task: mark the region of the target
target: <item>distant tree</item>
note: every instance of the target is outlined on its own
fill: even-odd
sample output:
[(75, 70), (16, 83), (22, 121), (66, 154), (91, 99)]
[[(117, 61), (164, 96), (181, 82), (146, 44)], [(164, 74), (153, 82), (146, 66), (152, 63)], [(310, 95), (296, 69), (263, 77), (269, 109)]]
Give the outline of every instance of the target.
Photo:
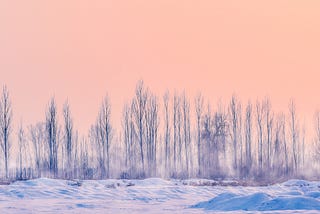
[(286, 142), (285, 129), (286, 129), (285, 124), (285, 117), (283, 114), (279, 114), (276, 119), (275, 124), (275, 129), (274, 150), (273, 167), (273, 172), (274, 170), (276, 176), (287, 176), (288, 170), (288, 154)]
[(305, 149), (306, 144), (305, 146), (306, 141), (305, 143), (306, 139), (306, 128), (305, 126), (307, 125), (303, 124), (302, 128), (301, 139), (302, 142), (300, 143), (302, 144), (301, 147), (301, 165), (303, 169), (305, 166), (305, 150), (306, 148)]
[(144, 147), (145, 147), (144, 136), (146, 131), (145, 128), (145, 120), (146, 108), (148, 97), (148, 92), (145, 88), (142, 80), (137, 83), (135, 97), (132, 104), (132, 109), (131, 109), (133, 113), (136, 130), (137, 130), (140, 153), (142, 172), (143, 173), (145, 173), (145, 166)]
[(164, 107), (164, 127), (165, 152), (165, 168), (167, 172), (171, 170), (171, 165), (169, 168), (170, 154), (171, 156), (170, 149), (170, 139), (171, 131), (169, 123), (170, 125), (170, 119), (169, 104), (169, 100), (170, 98), (168, 90), (163, 97)]
[(197, 130), (197, 149), (198, 167), (198, 171), (197, 175), (200, 176), (201, 174), (201, 138), (201, 120), (203, 112), (203, 98), (201, 94), (200, 93), (196, 96), (195, 101), (196, 116)]
[(263, 104), (257, 100), (256, 105), (256, 114), (257, 126), (258, 144), (258, 165), (259, 173), (262, 173), (263, 167), (263, 142), (264, 124), (265, 110)]
[(131, 171), (132, 165), (132, 154), (133, 156), (132, 149), (133, 145), (132, 147), (133, 142), (131, 136), (132, 131), (131, 126), (132, 121), (130, 119), (131, 114), (131, 110), (127, 103), (123, 108), (122, 117), (122, 121), (123, 137), (125, 148), (125, 167), (127, 171), (127, 172), (124, 173), (129, 173), (129, 174), (125, 176), (131, 176), (131, 173), (128, 171)]
[(314, 126), (315, 136), (314, 140), (315, 148), (315, 156), (316, 160), (320, 161), (320, 111), (317, 110), (314, 114)]
[(3, 89), (1, 98), (0, 103), (0, 125), (1, 147), (3, 151), (4, 155), (5, 171), (5, 176), (7, 179), (9, 175), (8, 172), (9, 153), (11, 145), (10, 138), (11, 133), (12, 129), (12, 111), (11, 102), (9, 94), (9, 92), (6, 86), (4, 86)]
[[(234, 155), (233, 162), (233, 166), (236, 171), (238, 170), (238, 149), (239, 147), (241, 151), (242, 150), (241, 139), (241, 103), (240, 103), (235, 95), (233, 95), (230, 102), (230, 106), (231, 124), (232, 130), (231, 135), (233, 143), (233, 151)], [(242, 159), (242, 155), (240, 151), (241, 159)], [(242, 160), (240, 161), (242, 165)]]
[(52, 98), (49, 104), (49, 106), (46, 113), (46, 127), (47, 141), (49, 149), (49, 170), (54, 176), (55, 178), (58, 174), (58, 163), (57, 146), (58, 142), (57, 125), (57, 110), (55, 100), (56, 99)]
[(33, 156), (35, 163), (35, 164), (37, 175), (35, 176), (40, 177), (41, 177), (41, 169), (43, 168), (44, 162), (45, 144), (44, 146), (45, 139), (45, 135), (44, 137), (45, 131), (45, 124), (43, 123), (37, 123), (36, 125), (32, 125), (29, 127), (30, 139), (33, 145), (33, 152), (34, 150)]
[(271, 149), (272, 145), (273, 129), (273, 114), (271, 108), (271, 103), (269, 99), (270, 98), (266, 98), (263, 105), (264, 105), (265, 113), (266, 124), (267, 132), (267, 169), (270, 169), (271, 165)]
[(298, 150), (298, 136), (299, 132), (297, 116), (296, 111), (296, 107), (295, 103), (293, 99), (291, 99), (289, 103), (289, 116), (290, 130), (292, 146), (293, 165), (294, 173), (297, 173), (298, 167), (298, 155), (299, 157)]
[(17, 177), (18, 179), (22, 179), (27, 177), (26, 176), (23, 172), (25, 171), (25, 165), (27, 160), (26, 159), (26, 142), (24, 130), (22, 125), (21, 123), (18, 132), (18, 142), (19, 154), (18, 158), (19, 162), (19, 171)]
[(86, 141), (86, 138), (82, 138), (82, 139), (79, 146), (80, 153), (78, 162), (80, 163), (79, 166), (80, 164), (79, 170), (79, 174), (82, 179), (87, 179), (91, 177), (91, 175), (89, 171), (89, 164), (88, 145)]
[[(168, 90), (160, 100), (141, 80), (136, 85), (134, 97), (123, 107), (121, 122), (122, 127), (117, 136), (111, 122), (111, 105), (107, 95), (103, 100), (96, 121), (91, 127), (87, 136), (81, 135), (75, 130), (69, 104), (65, 102), (62, 113), (63, 117), (63, 126), (59, 127), (56, 100), (51, 97), (45, 112), (45, 121), (29, 126), (26, 132), (21, 124), (14, 138), (10, 135), (13, 129), (12, 120), (12, 108), (8, 89), (4, 85), (0, 99), (0, 145), (3, 152), (3, 160), (0, 164), (4, 169), (6, 174), (1, 177), (8, 179), (26, 179), (43, 176), (56, 178), (103, 179), (112, 177), (131, 178), (158, 177), (156, 176), (184, 179), (193, 176), (203, 178), (222, 179), (226, 178), (253, 179), (268, 181), (279, 178), (295, 178), (299, 176), (309, 176), (305, 171), (307, 161), (318, 160), (309, 167), (319, 168), (320, 152), (320, 113), (316, 112), (314, 116), (314, 147), (310, 147), (309, 138), (306, 134), (307, 125), (300, 126), (295, 103), (291, 98), (288, 107), (288, 114), (275, 114), (269, 98), (258, 100), (254, 105), (248, 102), (245, 109), (234, 94), (226, 107), (219, 102), (216, 109), (212, 110), (209, 102), (206, 110), (203, 102), (204, 98), (199, 93), (194, 100), (194, 109), (190, 107), (190, 100), (185, 93), (174, 93), (171, 98)], [(315, 156), (306, 156), (312, 148)], [(10, 164), (11, 160), (16, 161), (15, 168)], [(194, 111), (193, 116), (190, 115), (190, 110)], [(14, 149), (10, 149), (15, 141)], [(112, 142), (122, 142), (117, 145)]]
[(246, 163), (247, 173), (248, 175), (251, 170), (252, 164), (252, 105), (249, 101), (246, 108), (245, 128), (245, 133), (246, 151)]
[(67, 178), (71, 178), (72, 168), (72, 159), (73, 141), (73, 121), (71, 115), (69, 103), (66, 101), (63, 108), (64, 124), (64, 138), (66, 153), (67, 159), (67, 163), (66, 165), (67, 169)]
[(111, 117), (111, 107), (110, 102), (108, 96), (106, 96), (103, 101), (101, 106), (99, 115), (97, 121), (97, 126), (96, 124), (100, 145), (102, 149), (102, 159), (100, 164), (101, 168), (101, 176), (103, 179), (106, 175), (106, 177), (110, 177), (110, 147), (112, 134)]
[(152, 95), (150, 95), (147, 103), (145, 115), (145, 125), (146, 149), (148, 164), (148, 175), (151, 176), (156, 176), (156, 163), (157, 145), (158, 133), (159, 119), (158, 112), (159, 106), (158, 101), (156, 96)]
[(283, 116), (283, 123), (282, 127), (283, 126), (282, 130), (283, 142), (284, 147), (285, 159), (285, 175), (288, 175), (289, 171), (289, 158), (288, 149), (289, 151), (286, 139), (286, 123), (285, 116)]
[(179, 175), (177, 174), (181, 172), (181, 166), (182, 140), (181, 131), (182, 127), (182, 122), (181, 103), (181, 97), (176, 93), (175, 92), (173, 99), (173, 126), (174, 130), (173, 135), (173, 156), (174, 168), (173, 177), (177, 177)]
[[(216, 172), (214, 176), (218, 176), (218, 178), (223, 178), (225, 175), (225, 171), (227, 171), (227, 165), (226, 150), (227, 136), (230, 135), (229, 129), (228, 116), (223, 105), (219, 102), (218, 109), (214, 116), (214, 123), (213, 121), (214, 129), (214, 141), (213, 139), (214, 145), (214, 151), (218, 151), (216, 155), (214, 155)], [(221, 166), (219, 158), (219, 152), (220, 154), (222, 150), (223, 154), (223, 164), (224, 168), (221, 168)]]
[(185, 155), (185, 162), (186, 172), (186, 176), (189, 177), (189, 166), (191, 161), (190, 160), (191, 158), (189, 154), (191, 152), (189, 151), (191, 142), (190, 125), (190, 105), (189, 101), (186, 96), (185, 91), (182, 95), (182, 102), (183, 128), (183, 136)]
[(211, 149), (213, 142), (213, 137), (214, 133), (213, 126), (213, 122), (211, 110), (209, 103), (207, 106), (207, 112), (204, 114), (202, 122), (202, 128), (201, 137), (204, 142), (203, 148), (202, 151), (202, 160), (203, 158), (202, 164), (203, 164), (202, 168), (204, 169), (202, 173), (202, 176), (207, 177), (209, 177), (211, 173), (211, 172), (208, 171), (212, 168), (211, 154), (212, 150)]

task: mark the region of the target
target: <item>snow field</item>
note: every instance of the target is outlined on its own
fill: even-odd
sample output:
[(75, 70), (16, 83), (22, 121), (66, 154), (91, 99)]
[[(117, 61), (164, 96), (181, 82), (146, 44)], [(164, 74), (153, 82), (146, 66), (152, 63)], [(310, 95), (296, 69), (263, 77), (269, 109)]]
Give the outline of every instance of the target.
[(143, 180), (115, 180), (117, 179), (103, 180), (70, 181), (62, 180), (42, 178), (38, 179), (25, 181), (18, 181), (8, 185), (0, 185), (0, 213), (105, 213), (200, 213), (257, 213), (296, 213), (300, 212), (309, 213), (317, 213), (320, 208), (320, 182), (312, 182), (300, 180), (291, 180), (283, 183), (270, 186), (256, 187), (251, 187), (237, 186), (235, 182), (227, 181), (222, 185), (217, 185), (216, 181), (202, 179), (178, 180), (165, 180), (157, 178), (151, 178)]

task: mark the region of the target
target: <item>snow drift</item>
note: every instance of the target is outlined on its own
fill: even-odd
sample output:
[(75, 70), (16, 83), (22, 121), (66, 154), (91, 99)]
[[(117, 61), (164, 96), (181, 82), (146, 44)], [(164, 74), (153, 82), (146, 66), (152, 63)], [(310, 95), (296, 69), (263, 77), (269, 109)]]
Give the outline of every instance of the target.
[[(215, 197), (208, 201), (198, 203), (190, 207), (193, 208), (202, 208), (207, 210), (222, 211), (258, 211), (301, 210), (320, 210), (320, 182), (311, 182), (300, 180), (291, 180), (280, 184), (267, 187), (258, 187), (251, 193), (233, 194), (234, 190), (229, 190), (228, 192), (219, 194)], [(262, 192), (258, 191), (265, 190)]]

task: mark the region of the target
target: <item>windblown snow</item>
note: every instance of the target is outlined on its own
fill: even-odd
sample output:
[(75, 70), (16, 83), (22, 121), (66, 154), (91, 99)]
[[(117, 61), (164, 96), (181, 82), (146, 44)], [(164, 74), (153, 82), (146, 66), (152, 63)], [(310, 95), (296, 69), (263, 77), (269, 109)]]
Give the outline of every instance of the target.
[(312, 182), (300, 180), (291, 180), (283, 183), (270, 186), (258, 187), (238, 186), (236, 182), (230, 182), (218, 183), (214, 181), (199, 179), (194, 179), (182, 181), (178, 180), (165, 180), (156, 178), (152, 178), (143, 180), (102, 180), (70, 181), (42, 178), (33, 180), (15, 182), (9, 185), (0, 185), (0, 213), (117, 213), (223, 213), (229, 211), (233, 213), (259, 212), (268, 213), (286, 213), (299, 212), (314, 213), (320, 211), (320, 182)]

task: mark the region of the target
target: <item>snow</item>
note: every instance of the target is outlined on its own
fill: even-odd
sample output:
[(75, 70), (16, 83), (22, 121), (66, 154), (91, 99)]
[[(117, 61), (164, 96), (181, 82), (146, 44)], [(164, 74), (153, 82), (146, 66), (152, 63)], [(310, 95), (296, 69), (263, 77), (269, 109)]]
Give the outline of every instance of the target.
[[(320, 182), (312, 182), (301, 180), (289, 180), (289, 181), (276, 185), (264, 187), (258, 187), (246, 192), (245, 190), (242, 192), (237, 190), (246, 187), (237, 187), (224, 193), (219, 194), (210, 200), (198, 203), (190, 207), (193, 208), (201, 208), (206, 210), (221, 211), (297, 211), (306, 211), (310, 210), (313, 213), (320, 210)], [(248, 187), (247, 189), (252, 189)]]
[(25, 181), (18, 181), (8, 185), (0, 185), (0, 213), (117, 213), (226, 213), (275, 213), (290, 213), (294, 212), (315, 213), (320, 211), (320, 182), (313, 182), (301, 180), (290, 180), (281, 184), (259, 187), (239, 186), (237, 182), (227, 181), (221, 185), (221, 182), (203, 179), (177, 180), (167, 180), (156, 178), (151, 178), (143, 180), (118, 180), (114, 179), (104, 180), (87, 180), (83, 181), (77, 180), (68, 181), (55, 179), (40, 178), (40, 179)]

